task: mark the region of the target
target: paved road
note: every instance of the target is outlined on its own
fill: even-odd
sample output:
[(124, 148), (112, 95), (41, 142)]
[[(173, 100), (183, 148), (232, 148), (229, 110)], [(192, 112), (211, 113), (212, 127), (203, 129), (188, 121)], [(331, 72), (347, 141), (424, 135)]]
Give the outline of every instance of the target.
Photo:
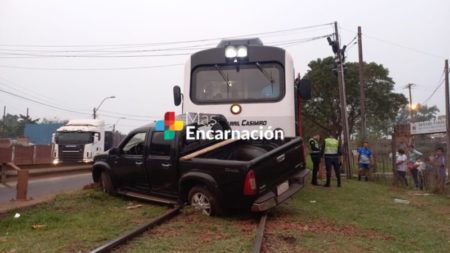
[[(92, 177), (90, 172), (72, 175), (66, 175), (44, 178), (30, 179), (28, 187), (28, 197), (36, 198), (60, 193), (67, 191), (73, 190), (80, 189), (85, 185), (92, 183)], [(15, 182), (9, 182), (8, 185), (12, 187), (10, 188), (0, 184), (0, 204), (3, 203), (8, 202), (15, 197), (16, 193), (15, 186)]]

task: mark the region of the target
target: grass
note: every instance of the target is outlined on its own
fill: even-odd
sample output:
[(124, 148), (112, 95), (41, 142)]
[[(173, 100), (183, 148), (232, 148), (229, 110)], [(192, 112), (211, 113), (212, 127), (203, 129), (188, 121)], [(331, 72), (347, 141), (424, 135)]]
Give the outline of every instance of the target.
[[(292, 202), (277, 209), (273, 212), (271, 222), (276, 224), (269, 227), (269, 235), (267, 239), (268, 251), (273, 252), (297, 252), (301, 251), (312, 252), (431, 252), (450, 252), (450, 197), (431, 195), (426, 196), (379, 184), (354, 181), (344, 182), (344, 187), (340, 188), (307, 187), (302, 194), (298, 194)], [(395, 198), (405, 199), (411, 201), (409, 205), (393, 203)]]
[[(160, 215), (165, 211), (165, 207), (147, 205), (134, 209), (127, 209), (131, 202), (122, 198), (111, 197), (100, 191), (90, 189), (68, 194), (59, 195), (51, 202), (27, 209), (14, 211), (0, 216), (0, 252), (86, 252), (95, 248), (105, 242), (114, 238), (137, 225)], [(20, 218), (13, 217), (16, 212), (20, 213)]]
[[(265, 252), (431, 252), (450, 252), (450, 198), (445, 196), (431, 195), (424, 196), (419, 193), (368, 182), (353, 181), (345, 181), (342, 188), (333, 187), (329, 188), (308, 186), (291, 201), (277, 208), (270, 213), (267, 223)], [(184, 209), (182, 214), (167, 224), (147, 233), (124, 247), (120, 248), (117, 252), (250, 252), (258, 220), (255, 216), (241, 215), (223, 218), (215, 218), (205, 217)], [(395, 198), (410, 200), (410, 204), (398, 204), (393, 202)]]
[[(348, 181), (344, 179), (342, 188), (329, 188), (308, 186), (300, 192), (290, 201), (271, 211), (268, 218), (264, 248), (265, 252), (426, 252), (450, 252), (450, 197), (441, 195), (425, 195), (421, 193), (368, 182)], [(53, 202), (23, 211), (19, 219), (12, 219), (14, 212), (0, 218), (0, 252), (8, 252), (15, 248), (19, 252), (85, 252), (135, 226), (143, 220), (148, 220), (164, 212), (164, 207), (149, 206), (127, 211), (128, 202), (120, 198), (112, 198), (98, 191), (90, 190), (70, 195), (61, 195)], [(257, 216), (249, 214), (234, 215), (220, 218), (203, 216), (186, 207), (179, 216), (135, 239), (114, 252), (249, 252), (252, 246), (258, 221)], [(394, 198), (409, 200), (410, 204), (396, 204)], [(42, 229), (32, 229), (32, 224), (44, 224)]]

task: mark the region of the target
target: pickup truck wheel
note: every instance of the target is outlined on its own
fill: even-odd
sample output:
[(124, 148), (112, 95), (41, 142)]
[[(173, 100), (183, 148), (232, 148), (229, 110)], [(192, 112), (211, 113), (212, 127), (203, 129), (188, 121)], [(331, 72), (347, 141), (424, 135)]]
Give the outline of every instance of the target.
[(188, 199), (191, 206), (195, 209), (202, 212), (202, 214), (209, 216), (220, 214), (220, 208), (218, 204), (217, 199), (211, 192), (204, 187), (198, 186), (194, 186), (189, 192)]
[(110, 175), (107, 172), (103, 171), (102, 170), (100, 178), (100, 182), (102, 189), (104, 192), (109, 194), (112, 195), (114, 194), (114, 190), (111, 179)]

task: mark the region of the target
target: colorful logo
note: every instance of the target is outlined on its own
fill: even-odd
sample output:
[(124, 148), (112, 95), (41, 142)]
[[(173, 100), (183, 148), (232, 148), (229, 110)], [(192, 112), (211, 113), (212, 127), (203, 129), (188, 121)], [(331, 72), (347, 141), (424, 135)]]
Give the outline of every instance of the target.
[(175, 137), (175, 133), (176, 131), (180, 131), (182, 130), (184, 126), (184, 122), (180, 120), (175, 120), (175, 112), (166, 112), (164, 116), (164, 120), (162, 120), (156, 121), (155, 130), (158, 131), (163, 131), (164, 133), (164, 140), (173, 140)]

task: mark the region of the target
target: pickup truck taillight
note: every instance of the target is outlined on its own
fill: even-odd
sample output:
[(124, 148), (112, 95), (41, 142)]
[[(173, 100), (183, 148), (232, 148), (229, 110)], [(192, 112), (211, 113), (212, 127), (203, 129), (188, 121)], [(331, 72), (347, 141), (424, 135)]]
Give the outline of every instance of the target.
[(248, 195), (247, 196), (256, 194), (256, 179), (253, 170), (249, 170), (247, 173), (244, 184), (244, 195)]

